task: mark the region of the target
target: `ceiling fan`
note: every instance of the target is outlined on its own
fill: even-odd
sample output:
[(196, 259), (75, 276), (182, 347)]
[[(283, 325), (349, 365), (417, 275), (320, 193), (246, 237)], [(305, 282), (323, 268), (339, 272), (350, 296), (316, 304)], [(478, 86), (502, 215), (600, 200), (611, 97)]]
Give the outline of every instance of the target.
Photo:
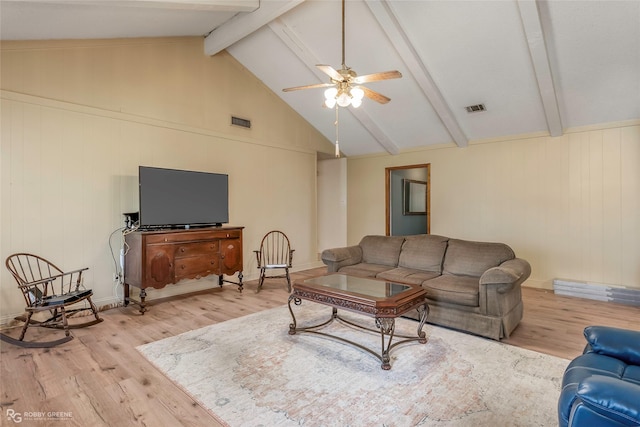
[(368, 83), (383, 80), (401, 78), (402, 74), (396, 70), (358, 76), (355, 71), (345, 65), (345, 0), (342, 0), (342, 64), (340, 70), (336, 70), (329, 65), (315, 65), (318, 69), (330, 77), (331, 83), (323, 83), (287, 88), (283, 89), (284, 92), (307, 89), (318, 88), (328, 88), (325, 92), (325, 106), (332, 108), (336, 105), (343, 107), (351, 105), (355, 108), (361, 105), (363, 96), (373, 100), (381, 104), (385, 104), (389, 102), (390, 98), (363, 86), (358, 86), (364, 83)]

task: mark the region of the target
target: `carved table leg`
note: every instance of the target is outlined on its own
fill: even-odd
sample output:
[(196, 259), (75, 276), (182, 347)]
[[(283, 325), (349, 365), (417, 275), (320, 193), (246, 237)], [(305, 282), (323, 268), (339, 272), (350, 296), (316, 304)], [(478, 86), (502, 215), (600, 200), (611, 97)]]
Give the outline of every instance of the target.
[[(338, 318), (337, 309), (332, 307), (332, 315), (326, 320), (314, 325), (298, 328), (296, 319), (291, 306), (291, 302), (293, 301), (295, 305), (301, 305), (303, 300), (294, 294), (291, 294), (288, 299), (288, 305), (290, 313), (292, 318), (292, 322), (289, 326), (289, 334), (294, 335), (299, 332), (314, 333), (319, 335), (332, 336), (318, 331), (318, 330), (324, 327), (332, 322)], [(338, 338), (344, 341), (346, 340)]]
[(296, 333), (296, 328), (297, 324), (295, 316), (291, 307), (291, 302), (294, 301), (295, 305), (300, 305), (302, 301), (301, 300), (300, 298), (294, 297), (294, 295), (290, 295), (288, 299), (288, 305), (289, 309), (292, 319), (292, 323), (290, 323), (289, 328), (288, 334), (291, 335), (295, 335)]
[[(387, 370), (391, 369), (389, 351), (391, 346), (391, 342), (393, 338), (395, 327), (395, 318), (375, 318), (376, 326), (380, 329), (382, 346), (381, 357), (382, 364), (381, 367), (383, 370)], [(388, 342), (385, 347), (385, 336), (389, 336)]]
[(426, 303), (421, 306), (419, 306), (417, 310), (419, 314), (419, 324), (417, 330), (417, 334), (419, 338), (419, 343), (423, 344), (427, 343), (426, 334), (422, 329), (427, 319), (429, 311), (429, 307)]
[(239, 284), (239, 292), (242, 292), (243, 288), (243, 274), (241, 270), (238, 274)]

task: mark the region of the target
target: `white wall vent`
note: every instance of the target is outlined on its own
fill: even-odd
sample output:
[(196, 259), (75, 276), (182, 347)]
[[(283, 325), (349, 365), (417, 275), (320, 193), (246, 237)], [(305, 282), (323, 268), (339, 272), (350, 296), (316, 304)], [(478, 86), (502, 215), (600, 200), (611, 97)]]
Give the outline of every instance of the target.
[(468, 113), (474, 113), (486, 111), (486, 108), (484, 104), (478, 104), (474, 105), (466, 106), (465, 109)]
[(242, 127), (247, 128), (251, 128), (251, 124), (250, 120), (240, 118), (233, 116), (231, 118), (231, 124), (233, 125)]

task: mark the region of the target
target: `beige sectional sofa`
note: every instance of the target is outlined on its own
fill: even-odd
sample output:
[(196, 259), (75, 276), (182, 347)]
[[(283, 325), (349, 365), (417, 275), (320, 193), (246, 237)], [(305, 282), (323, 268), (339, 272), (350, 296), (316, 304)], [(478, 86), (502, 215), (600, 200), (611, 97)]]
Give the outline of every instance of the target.
[[(521, 294), (521, 284), (530, 276), (531, 270), (528, 261), (516, 258), (512, 249), (507, 244), (460, 240), (436, 235), (422, 235), (408, 236), (365, 236), (357, 246), (329, 249), (322, 252), (322, 260), (327, 265), (329, 273), (338, 272), (351, 275), (381, 279), (385, 281), (420, 285), (427, 290), (429, 313), (428, 322), (465, 331), (498, 340), (504, 337), (508, 337), (522, 319), (523, 309)], [(410, 313), (408, 317), (419, 318), (416, 313)]]

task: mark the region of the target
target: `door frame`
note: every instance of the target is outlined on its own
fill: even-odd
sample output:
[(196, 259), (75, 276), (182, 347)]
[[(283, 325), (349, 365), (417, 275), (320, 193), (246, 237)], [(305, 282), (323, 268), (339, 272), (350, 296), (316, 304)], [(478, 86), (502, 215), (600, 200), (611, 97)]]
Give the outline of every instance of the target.
[(390, 184), (392, 171), (397, 170), (422, 168), (426, 169), (427, 180), (426, 197), (426, 226), (427, 234), (430, 234), (430, 188), (431, 184), (430, 173), (430, 163), (425, 164), (407, 165), (403, 166), (389, 167), (385, 168), (385, 223), (386, 221), (385, 232), (388, 237), (390, 235), (391, 221), (391, 207), (390, 209), (391, 191)]

